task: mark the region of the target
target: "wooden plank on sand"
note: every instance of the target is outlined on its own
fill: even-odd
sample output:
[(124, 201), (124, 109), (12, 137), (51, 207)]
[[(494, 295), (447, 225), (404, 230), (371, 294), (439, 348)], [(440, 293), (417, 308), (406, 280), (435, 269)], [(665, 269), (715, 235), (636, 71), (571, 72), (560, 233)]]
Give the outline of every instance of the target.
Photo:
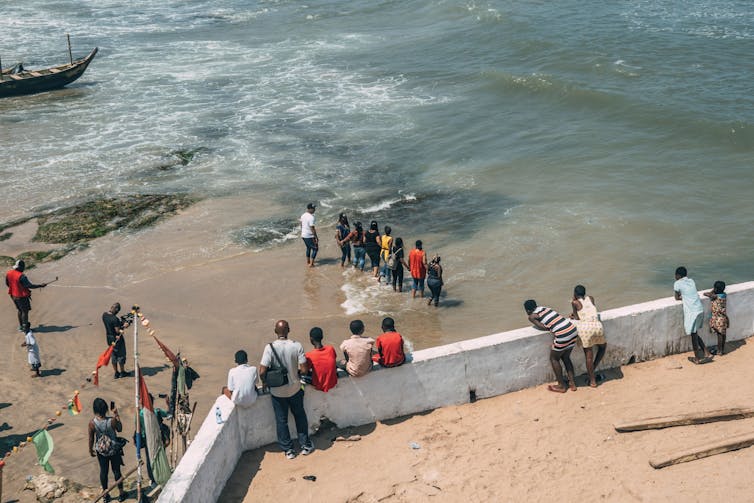
[(614, 427), (618, 432), (624, 432), (639, 431), (651, 429), (659, 429), (676, 426), (699, 424), (721, 421), (726, 421), (754, 417), (754, 408), (729, 408), (717, 410), (669, 416), (650, 418), (615, 424)]
[(657, 469), (718, 454), (748, 447), (754, 444), (754, 433), (747, 433), (715, 442), (676, 453), (666, 457), (650, 460), (649, 462), (652, 467)]

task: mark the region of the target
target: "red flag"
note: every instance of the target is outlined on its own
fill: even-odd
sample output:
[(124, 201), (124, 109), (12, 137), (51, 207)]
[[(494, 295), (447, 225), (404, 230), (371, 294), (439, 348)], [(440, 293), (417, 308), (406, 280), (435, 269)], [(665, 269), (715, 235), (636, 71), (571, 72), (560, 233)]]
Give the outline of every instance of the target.
[(177, 368), (179, 363), (177, 356), (158, 339), (153, 334), (152, 336), (165, 355), (168, 360)]
[(148, 410), (153, 411), (153, 405), (151, 400), (149, 396), (149, 392), (142, 374), (139, 367), (137, 370), (139, 377), (139, 395), (141, 406), (148, 409)]
[(98, 371), (100, 367), (106, 366), (110, 363), (110, 359), (114, 349), (114, 345), (110, 345), (106, 351), (101, 354), (98, 360), (94, 374), (93, 382), (95, 386), (98, 386)]

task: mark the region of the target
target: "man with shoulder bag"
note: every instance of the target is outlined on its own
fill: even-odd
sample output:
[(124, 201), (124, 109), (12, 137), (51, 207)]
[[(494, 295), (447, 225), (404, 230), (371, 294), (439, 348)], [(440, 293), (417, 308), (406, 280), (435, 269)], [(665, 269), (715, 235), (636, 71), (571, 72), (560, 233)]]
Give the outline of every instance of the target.
[(302, 455), (307, 455), (314, 451), (314, 447), (308, 435), (308, 420), (303, 405), (304, 392), (298, 374), (306, 374), (310, 369), (304, 353), (303, 346), (298, 342), (287, 339), (290, 328), (288, 322), (280, 319), (275, 326), (275, 332), (277, 339), (265, 347), (259, 369), (259, 374), (262, 381), (270, 390), (275, 417), (278, 443), (288, 459), (292, 459), (296, 457), (291, 438), (288, 423), (288, 416), (289, 408), (295, 422)]

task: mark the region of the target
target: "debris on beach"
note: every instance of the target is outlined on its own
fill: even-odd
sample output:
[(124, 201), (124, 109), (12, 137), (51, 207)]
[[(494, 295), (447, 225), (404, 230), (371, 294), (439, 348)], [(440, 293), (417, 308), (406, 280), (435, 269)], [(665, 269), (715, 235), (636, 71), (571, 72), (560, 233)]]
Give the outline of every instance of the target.
[(409, 445), (410, 448), (416, 450), (420, 449), (421, 448), (419, 444), (415, 442), (410, 442)]

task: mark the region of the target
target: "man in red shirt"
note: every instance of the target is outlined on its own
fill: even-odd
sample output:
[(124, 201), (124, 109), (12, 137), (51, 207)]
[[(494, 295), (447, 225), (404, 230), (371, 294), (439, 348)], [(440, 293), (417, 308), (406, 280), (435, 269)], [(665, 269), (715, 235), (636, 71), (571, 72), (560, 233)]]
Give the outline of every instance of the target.
[(382, 367), (395, 367), (405, 363), (404, 342), (402, 336), (395, 330), (394, 321), (390, 316), (383, 319), (381, 326), (383, 334), (377, 337), (376, 342), (376, 348), (378, 352), (377, 361)]
[(336, 353), (332, 346), (323, 346), (322, 342), (323, 338), (323, 332), (321, 328), (317, 327), (313, 327), (310, 331), (310, 342), (315, 348), (305, 354), (311, 369), (311, 384), (318, 390), (325, 392), (333, 388), (337, 385)]
[(19, 331), (23, 331), (25, 324), (29, 322), (28, 317), (31, 306), (31, 289), (44, 288), (47, 284), (45, 283), (37, 285), (30, 282), (24, 273), (25, 269), (25, 262), (22, 260), (17, 260), (12, 269), (7, 271), (5, 281), (8, 288), (8, 293), (18, 311)]

